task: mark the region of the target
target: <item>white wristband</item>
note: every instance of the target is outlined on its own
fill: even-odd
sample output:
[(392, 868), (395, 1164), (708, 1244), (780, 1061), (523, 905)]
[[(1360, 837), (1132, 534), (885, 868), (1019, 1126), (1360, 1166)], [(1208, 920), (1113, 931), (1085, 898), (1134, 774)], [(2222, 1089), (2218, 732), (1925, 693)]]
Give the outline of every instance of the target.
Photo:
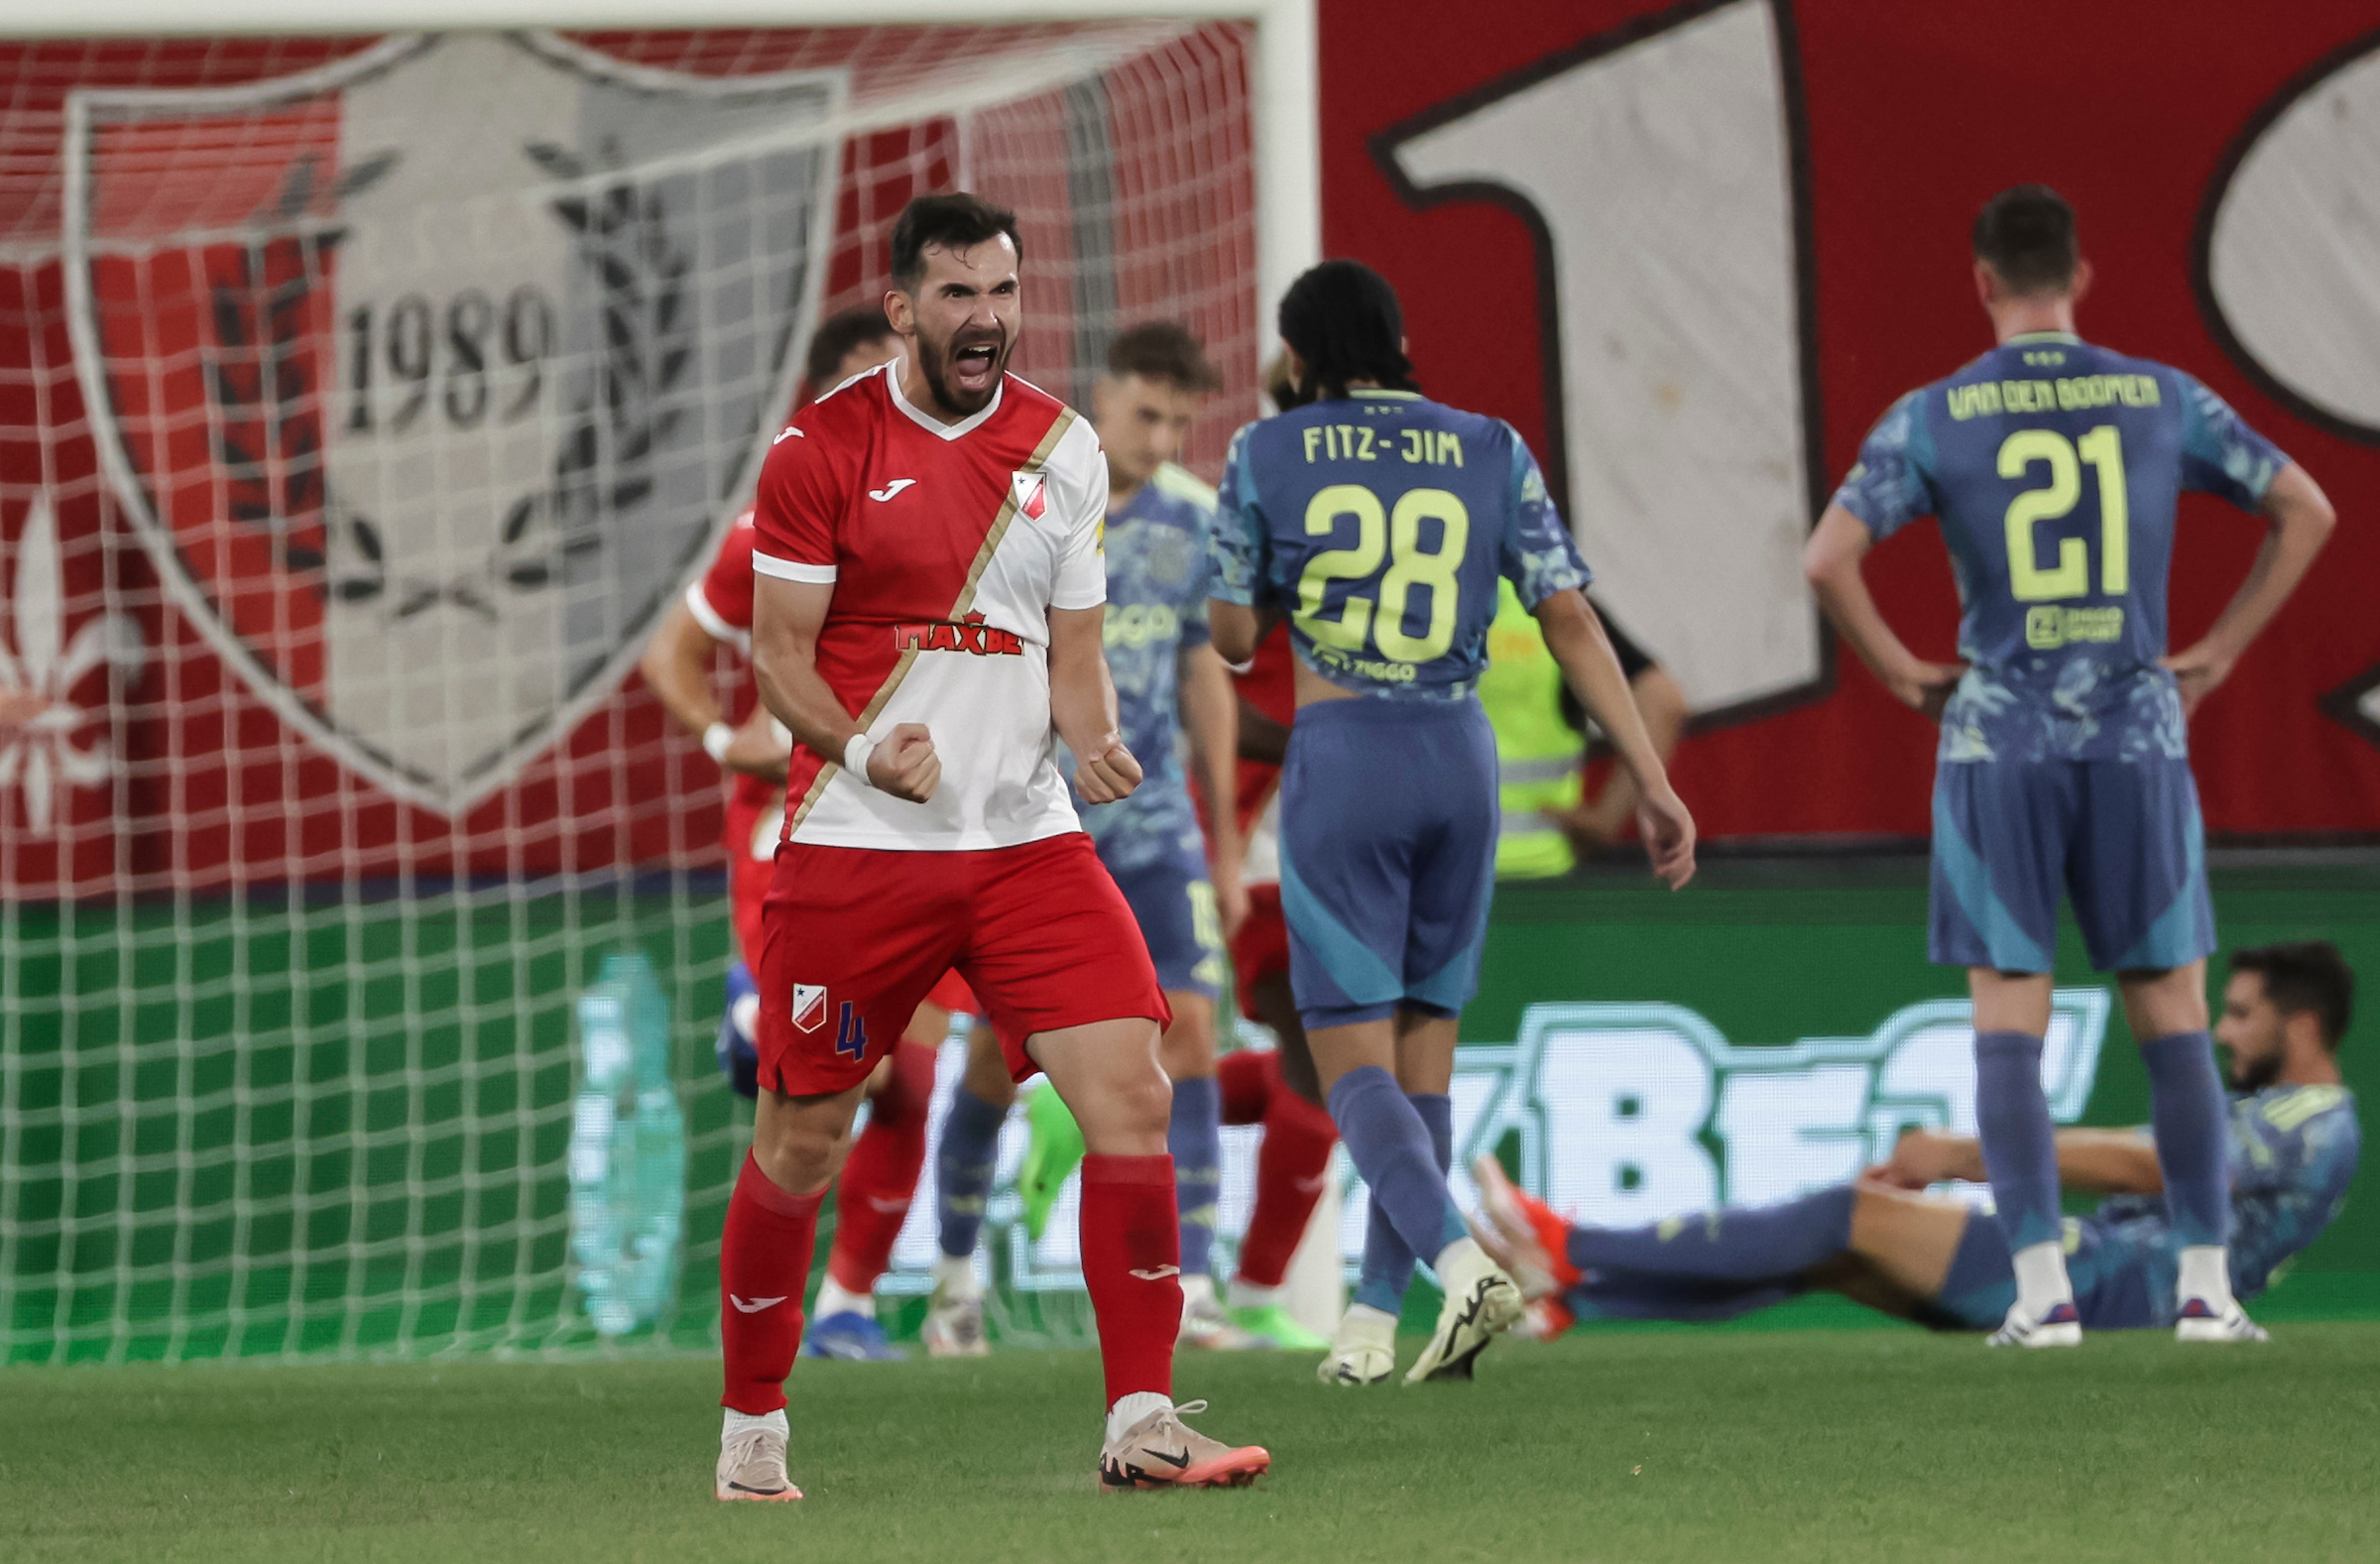
[(842, 765), (863, 786), (874, 786), (868, 772), (868, 762), (877, 744), (864, 732), (853, 734), (845, 747)]
[(706, 728), (701, 739), (701, 745), (706, 754), (716, 763), (724, 765), (727, 752), (734, 740), (737, 731), (725, 721), (715, 721)]

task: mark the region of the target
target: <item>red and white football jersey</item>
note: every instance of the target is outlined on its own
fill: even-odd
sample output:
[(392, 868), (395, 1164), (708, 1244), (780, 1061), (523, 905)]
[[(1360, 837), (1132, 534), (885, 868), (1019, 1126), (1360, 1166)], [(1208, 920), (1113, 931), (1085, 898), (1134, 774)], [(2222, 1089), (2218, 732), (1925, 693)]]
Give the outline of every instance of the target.
[(880, 742), (900, 722), (922, 723), (930, 731), (943, 771), (933, 799), (916, 805), (845, 776), (839, 760), (795, 748), (788, 783), (787, 839), (805, 844), (925, 851), (967, 851), (1015, 846), (1080, 828), (1055, 761), (1048, 668), (1048, 610), (1094, 608), (1106, 602), (1103, 531), (1108, 491), (1107, 465), (1090, 423), (1028, 382), (1007, 375), (986, 410), (948, 426), (918, 411), (899, 393), (896, 364), (855, 379), (801, 411), (776, 440), (759, 479), (754, 568), (765, 575), (836, 587), (817, 645), (817, 670), (854, 718)]
[(757, 535), (754, 510), (749, 508), (736, 518), (715, 558), (702, 577), (688, 587), (685, 600), (690, 613), (714, 641), (734, 646), (745, 658), (750, 658), (754, 573), (752, 560)]
[[(754, 547), (757, 535), (754, 511), (748, 508), (733, 524), (706, 573), (687, 588), (685, 602), (694, 619), (714, 641), (730, 645), (749, 660), (754, 592)], [(724, 823), (724, 844), (734, 862), (771, 860), (781, 833), (781, 791), (774, 783), (746, 773), (732, 777), (730, 800)]]

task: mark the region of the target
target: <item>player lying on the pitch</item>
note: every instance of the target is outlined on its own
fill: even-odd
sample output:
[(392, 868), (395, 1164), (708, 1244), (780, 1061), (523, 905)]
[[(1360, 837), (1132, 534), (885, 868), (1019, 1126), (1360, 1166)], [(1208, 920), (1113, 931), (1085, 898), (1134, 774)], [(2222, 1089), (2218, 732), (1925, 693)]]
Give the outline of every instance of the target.
[[(1982, 1154), (1975, 1139), (1918, 1131), (1902, 1138), (1891, 1160), (1858, 1180), (1765, 1207), (1717, 1209), (1628, 1230), (1570, 1223), (1512, 1184), (1491, 1156), (1474, 1163), (1486, 1207), (1480, 1237), (1562, 1330), (1575, 1318), (1722, 1320), (1821, 1288), (1939, 1329), (1988, 1331), (2001, 1324), (2017, 1284), (2001, 1225), (1961, 1201), (1917, 1192), (1945, 1179), (1982, 1180)], [(2235, 952), (2216, 1037), (2232, 1052), (2229, 1122), (2231, 1289), (2242, 1300), (2259, 1295), (2286, 1262), (2313, 1242), (2338, 1213), (2361, 1146), (2353, 1096), (2341, 1083), (2334, 1052), (2350, 1019), (2353, 975), (2328, 942), (2305, 942)], [(2183, 1341), (2265, 1340), (2260, 1327), (2252, 1335), (2193, 1333), (2178, 1315), (2175, 1281), (2181, 1240), (2168, 1223), (2158, 1151), (2145, 1130), (2063, 1130), (2055, 1139), (2062, 1184), (2111, 1196), (2086, 1217), (2063, 1219), (2064, 1247), (2079, 1312), (2086, 1329), (2175, 1328)]]

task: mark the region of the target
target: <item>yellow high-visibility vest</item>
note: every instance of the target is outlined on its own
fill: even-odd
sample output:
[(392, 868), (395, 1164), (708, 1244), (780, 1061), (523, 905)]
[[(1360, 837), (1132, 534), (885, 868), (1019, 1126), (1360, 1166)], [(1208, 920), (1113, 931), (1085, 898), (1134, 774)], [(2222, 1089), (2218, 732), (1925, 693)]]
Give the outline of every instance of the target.
[(1561, 708), (1562, 673), (1534, 617), (1522, 606), (1508, 580), (1499, 582), (1499, 608), (1488, 634), (1489, 666), (1479, 682), (1478, 694), (1494, 730), (1499, 764), (1501, 814), (1495, 864), (1498, 879), (1541, 878), (1566, 875), (1577, 862), (1568, 836), (1547, 810), (1575, 808), (1583, 799), (1586, 738), (1563, 719)]

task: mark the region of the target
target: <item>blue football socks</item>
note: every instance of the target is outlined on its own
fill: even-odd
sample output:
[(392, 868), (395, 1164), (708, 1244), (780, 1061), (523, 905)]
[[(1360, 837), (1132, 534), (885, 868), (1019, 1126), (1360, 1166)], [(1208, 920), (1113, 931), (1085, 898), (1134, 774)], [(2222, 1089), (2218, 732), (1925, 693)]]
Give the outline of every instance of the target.
[(961, 1083), (954, 1090), (949, 1111), (942, 1125), (936, 1164), (939, 1236), (942, 1255), (961, 1260), (974, 1254), (998, 1160), (998, 1141), (1008, 1110), (984, 1101)]
[(1854, 1190), (1846, 1184), (1773, 1205), (1710, 1210), (1627, 1230), (1572, 1225), (1566, 1246), (1568, 1260), (1585, 1272), (1629, 1272), (1670, 1283), (1779, 1283), (1845, 1251), (1849, 1242)]
[[(1361, 1276), (1354, 1300), (1393, 1315), (1399, 1312), (1416, 1263), (1416, 1254), (1397, 1233), (1376, 1197), (1369, 1207)], [(1436, 1163), (1442, 1178), (1452, 1164), (1452, 1098), (1443, 1094), (1405, 1094), (1428, 1131)]]
[(2042, 1038), (2018, 1031), (1991, 1031), (1976, 1034), (1976, 1113), (1982, 1152), (2000, 1223), (2012, 1254), (2060, 1238), (2060, 1188), (2053, 1125), (2041, 1079)]
[(1329, 1109), (1356, 1166), (1369, 1188), (1371, 1201), (1411, 1255), (1434, 1257), (1449, 1244), (1469, 1234), (1449, 1192), (1426, 1122), (1386, 1068), (1364, 1065), (1341, 1076), (1329, 1092)]
[(2165, 1198), (2172, 1231), (2183, 1247), (2226, 1245), (2230, 1213), (2226, 1159), (2227, 1102), (2215, 1065), (2209, 1032), (2199, 1030), (2172, 1034), (2142, 1043), (2141, 1050), (2150, 1080), (2152, 1130), (2165, 1187)]
[(1220, 1086), (1214, 1077), (1174, 1081), (1167, 1144), (1174, 1161), (1180, 1232), (1180, 1265), (1184, 1277), (1209, 1275), (1220, 1189)]

